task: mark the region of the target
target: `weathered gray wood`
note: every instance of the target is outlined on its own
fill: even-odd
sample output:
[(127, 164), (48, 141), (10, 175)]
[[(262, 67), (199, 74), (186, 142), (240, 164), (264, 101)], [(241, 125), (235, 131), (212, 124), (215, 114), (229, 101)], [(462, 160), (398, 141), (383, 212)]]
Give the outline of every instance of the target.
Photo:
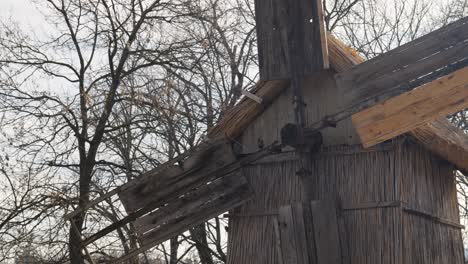
[(141, 235), (151, 230), (162, 226), (166, 223), (182, 217), (186, 214), (196, 212), (207, 203), (209, 203), (224, 196), (232, 190), (246, 185), (246, 180), (240, 173), (236, 172), (199, 187), (187, 193), (166, 205), (158, 208), (153, 212), (136, 220), (134, 223), (135, 228), (138, 234)]
[(307, 242), (307, 247), (306, 247), (308, 255), (309, 263), (316, 263), (317, 257), (317, 250), (316, 245), (314, 228), (312, 223), (313, 219), (312, 209), (311, 208), (310, 203), (304, 202), (303, 204), (302, 202), (303, 216), (305, 225), (305, 231)]
[(297, 242), (296, 245), (296, 250), (299, 261), (299, 263), (303, 263), (306, 264), (311, 262), (308, 252), (313, 247), (310, 247), (311, 243), (308, 239), (306, 226), (311, 224), (307, 223), (311, 220), (305, 218), (304, 212), (306, 207), (307, 209), (307, 204), (304, 205), (301, 203), (292, 204), (293, 234)]
[[(355, 68), (348, 72), (343, 72), (339, 74), (345, 79), (349, 79), (348, 77), (358, 73), (360, 74), (360, 80), (364, 80), (368, 78), (377, 78), (376, 71), (388, 71), (395, 70), (414, 62), (414, 58), (425, 58), (451, 46), (463, 41), (466, 37), (466, 33), (468, 18), (463, 18), (461, 19), (412, 41), (398, 47), (388, 52), (369, 60), (363, 62), (359, 64), (361, 66)], [(412, 51), (411, 56), (406, 57), (401, 54), (409, 55), (408, 51)]]
[(280, 229), (279, 225), (278, 216), (276, 215), (277, 216), (273, 219), (273, 223), (275, 234), (276, 244), (276, 248), (278, 256), (278, 264), (284, 264), (283, 259), (281, 239)]
[[(295, 1), (281, 0), (255, 0), (260, 71), (262, 80), (284, 79), (291, 76), (290, 67), (291, 63), (295, 63), (304, 74), (309, 74), (328, 67), (328, 56), (324, 24), (323, 19), (323, 10), (321, 1), (315, 0), (299, 0)], [(293, 59), (289, 51), (291, 47), (296, 53)]]
[(315, 244), (317, 252), (317, 264), (341, 264), (341, 252), (337, 218), (336, 211), (336, 205), (331, 201), (325, 200), (323, 201), (312, 201), (311, 206), (313, 223), (313, 227), (315, 238)]
[(245, 177), (237, 172), (219, 180), (220, 183), (217, 188), (218, 194), (210, 197), (209, 188), (202, 194), (200, 198), (204, 203), (198, 204), (198, 201), (194, 201), (194, 203), (182, 208), (163, 218), (151, 223), (152, 230), (140, 237), (140, 240), (143, 245), (156, 245), (170, 238), (187, 230), (191, 227), (204, 222), (229, 210), (240, 205), (250, 199), (254, 195)]
[[(141, 208), (134, 212), (129, 212), (128, 216), (112, 224), (83, 240), (82, 245), (85, 246), (99, 239), (120, 227), (133, 221), (134, 221), (157, 208), (166, 204), (174, 200), (194, 188), (196, 188), (211, 181), (236, 171), (249, 164), (269, 155), (277, 151), (277, 146), (274, 144), (260, 151), (243, 157), (234, 163), (226, 165), (220, 169), (215, 171), (207, 171), (203, 170), (196, 172), (199, 174), (196, 178), (200, 180), (191, 185), (187, 185), (186, 181), (182, 178), (181, 183), (174, 184), (167, 190), (161, 191), (162, 196), (157, 196), (160, 198), (150, 203), (146, 207)], [(193, 180), (193, 174), (189, 179)], [(169, 189), (173, 193), (167, 192)], [(184, 176), (188, 177), (185, 173)], [(129, 186), (134, 186), (133, 184)]]
[(452, 63), (468, 57), (468, 38), (468, 18), (464, 18), (456, 22), (391, 51), (385, 54), (363, 63), (349, 71), (336, 75), (338, 85), (347, 95), (354, 102), (358, 102), (378, 95), (384, 91), (394, 87), (398, 87)]
[(343, 201), (341, 205), (341, 209), (347, 211), (357, 210), (372, 209), (381, 208), (398, 207), (401, 205), (401, 201), (387, 201), (377, 202), (357, 203), (353, 203), (345, 201)]
[(281, 237), (281, 253), (284, 263), (307, 264), (313, 263), (322, 264), (341, 264), (341, 253), (340, 240), (338, 230), (338, 223), (336, 213), (336, 207), (332, 202), (322, 201), (313, 201), (310, 203), (297, 203), (279, 208), (279, 222)]
[[(190, 205), (173, 212), (166, 210), (167, 215), (162, 218), (151, 218), (155, 215), (150, 215), (148, 219), (141, 221), (138, 225), (140, 233), (143, 230), (151, 230), (140, 236), (140, 247), (126, 255), (113, 261), (113, 263), (121, 263), (137, 255), (146, 251), (176, 235), (187, 231), (190, 227), (195, 226), (238, 206), (247, 201), (253, 196), (253, 192), (245, 177), (239, 173), (233, 173), (217, 180), (213, 184), (218, 187), (202, 188), (205, 191), (199, 191), (186, 195), (196, 199), (203, 200), (204, 203), (200, 205), (197, 201), (193, 201)], [(217, 192), (221, 191), (223, 195), (216, 195), (210, 196), (209, 190), (215, 190)], [(189, 201), (181, 197), (181, 201)], [(149, 222), (149, 227), (143, 226)]]
[(229, 141), (223, 141), (215, 145), (210, 145), (191, 155), (184, 163), (184, 168), (180, 168), (174, 165), (156, 174), (149, 174), (139, 179), (134, 180), (131, 186), (125, 189), (119, 193), (119, 197), (128, 212), (134, 212), (141, 208), (154, 204), (156, 208), (159, 202), (176, 197), (185, 193), (190, 189), (195, 188), (209, 180), (211, 173), (216, 172), (225, 166), (235, 162), (236, 158)]
[(385, 101), (421, 86), (430, 82), (436, 83), (436, 79), (446, 75), (446, 79), (451, 77), (449, 75), (468, 66), (468, 60), (464, 59), (451, 65), (443, 70), (429, 74), (422, 79), (396, 87), (380, 87), (377, 94), (372, 95), (372, 97), (365, 99), (357, 97), (351, 97), (344, 100), (345, 102), (340, 105), (340, 111), (338, 111), (322, 118), (318, 121), (308, 125), (306, 128), (306, 133), (314, 133), (329, 127), (336, 127), (338, 123), (357, 113), (380, 103), (384, 103)]
[[(360, 71), (375, 71), (374, 67), (385, 70), (390, 70), (396, 67), (400, 68), (411, 62), (413, 58), (406, 58), (400, 55), (403, 54), (407, 54), (408, 50), (411, 50), (415, 52), (413, 56), (421, 58), (424, 58), (457, 43), (461, 42), (465, 39), (464, 34), (466, 34), (466, 28), (468, 21), (468, 17), (465, 17), (423, 36), (400, 46), (388, 52), (370, 60), (363, 62), (362, 64), (366, 68), (360, 68)], [(388, 59), (393, 57), (395, 59), (389, 66)], [(397, 60), (396, 54), (402, 60)], [(371, 73), (365, 73), (368, 77)]]
[(296, 250), (298, 246), (296, 243), (298, 242), (295, 237), (293, 215), (292, 210), (293, 210), (291, 205), (290, 205), (279, 208), (279, 214), (278, 218), (280, 230), (281, 248), (281, 254), (283, 258), (283, 263), (287, 263), (302, 264), (302, 262), (299, 262), (299, 258)]
[[(211, 148), (220, 144), (220, 142), (225, 142), (226, 140), (222, 137), (213, 137), (212, 139), (204, 142), (190, 150), (170, 160), (154, 169), (147, 172), (142, 175), (137, 179), (120, 186), (90, 202), (83, 208), (78, 208), (72, 212), (64, 216), (65, 219), (69, 219), (91, 208), (107, 199), (124, 191), (134, 187), (142, 182), (151, 180), (151, 177), (154, 181), (154, 176), (169, 173), (174, 170), (174, 168), (178, 162), (182, 162), (192, 155), (199, 156), (195, 153), (203, 152)], [(179, 167), (175, 168), (178, 169)]]
[(421, 209), (417, 209), (409, 207), (405, 204), (402, 209), (403, 209), (403, 212), (421, 217), (428, 220), (444, 225), (454, 228), (461, 229), (466, 228), (462, 225), (458, 223), (435, 215), (428, 212), (422, 211)]

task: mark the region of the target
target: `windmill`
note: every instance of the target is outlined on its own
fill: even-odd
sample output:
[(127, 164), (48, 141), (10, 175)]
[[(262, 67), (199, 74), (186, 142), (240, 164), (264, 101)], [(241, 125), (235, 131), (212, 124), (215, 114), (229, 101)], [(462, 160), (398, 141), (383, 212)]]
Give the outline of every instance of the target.
[[(256, 0), (256, 10), (261, 80), (209, 133), (206, 141), (189, 152), (148, 172), (66, 216), (71, 222), (84, 211), (117, 194), (128, 213), (126, 217), (83, 240), (83, 248), (126, 224), (133, 222), (139, 238), (139, 249), (113, 262), (118, 263), (147, 250), (192, 227), (227, 211), (229, 219), (228, 263), (296, 264), (311, 263), (463, 263), (463, 248), (456, 193), (455, 172), (468, 172), (468, 136), (447, 122), (444, 117), (468, 107), (468, 19), (467, 17), (366, 62), (349, 48), (324, 30), (321, 1), (313, 0), (288, 1), (284, 0)], [(242, 151), (232, 146), (241, 141)]]

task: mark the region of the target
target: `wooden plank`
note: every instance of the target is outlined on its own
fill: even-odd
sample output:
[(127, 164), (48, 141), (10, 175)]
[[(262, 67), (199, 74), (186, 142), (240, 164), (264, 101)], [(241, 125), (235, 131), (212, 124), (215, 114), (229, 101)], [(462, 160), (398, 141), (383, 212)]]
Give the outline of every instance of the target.
[(293, 209), (291, 205), (287, 205), (289, 206), (284, 206), (279, 209), (279, 214), (278, 218), (280, 231), (281, 247), (281, 254), (283, 258), (283, 263), (300, 264), (297, 253), (296, 248), (298, 247), (296, 243), (297, 243), (294, 230)]
[[(317, 251), (316, 243), (315, 238), (315, 232), (313, 224), (313, 215), (310, 203), (307, 202), (303, 202), (302, 204), (304, 221), (306, 238), (307, 243), (306, 248), (306, 249), (308, 253), (309, 263), (316, 263), (318, 254)], [(318, 183), (315, 184), (318, 185)]]
[(307, 235), (307, 231), (306, 225), (310, 225), (310, 223), (306, 223), (311, 219), (306, 219), (304, 212), (305, 209), (303, 203), (297, 203), (292, 205), (293, 234), (296, 241), (296, 252), (298, 259), (299, 263), (307, 264), (311, 262), (309, 259), (309, 255), (308, 251), (312, 248), (308, 245), (310, 245), (310, 241), (308, 239)]
[(468, 107), (468, 66), (451, 74), (408, 92), (385, 101), (352, 116), (353, 123), (365, 147), (370, 147), (415, 129), (420, 126), (437, 119), (464, 109)]
[(388, 201), (374, 202), (358, 203), (354, 203), (343, 201), (341, 205), (341, 209), (345, 211), (361, 210), (372, 209), (383, 208), (396, 207), (400, 207), (402, 202), (398, 201)]
[(141, 245), (156, 245), (165, 241), (176, 235), (181, 233), (196, 225), (204, 222), (227, 211), (236, 207), (252, 198), (253, 192), (245, 177), (238, 173), (235, 173), (222, 179), (218, 187), (219, 195), (210, 196), (208, 192), (204, 192), (202, 199), (206, 202), (202, 204), (193, 203), (189, 206), (182, 208), (178, 211), (163, 218), (159, 218), (156, 222), (151, 223), (153, 229), (140, 237)]
[(238, 171), (231, 174), (201, 186), (181, 196), (165, 205), (158, 208), (153, 212), (136, 220), (134, 224), (136, 230), (139, 235), (142, 235), (147, 232), (165, 225), (165, 223), (173, 221), (180, 218), (189, 213), (197, 212), (206, 204), (223, 197), (232, 189), (239, 188), (246, 184), (245, 178)]
[(313, 228), (315, 236), (315, 242), (317, 257), (317, 264), (341, 264), (341, 254), (340, 241), (338, 227), (338, 223), (335, 204), (331, 201), (311, 201), (310, 205), (311, 207), (313, 223)]
[(223, 180), (225, 184), (232, 182), (236, 182), (236, 184), (224, 190), (224, 196), (221, 196), (207, 202), (201, 206), (185, 212), (177, 217), (165, 222), (143, 235), (140, 241), (140, 247), (137, 249), (122, 257), (113, 261), (113, 263), (121, 263), (135, 256), (148, 250), (178, 234), (185, 232), (191, 227), (202, 223), (210, 219), (236, 207), (247, 201), (253, 197), (253, 192), (246, 179), (244, 176), (238, 173), (234, 173)]
[(183, 169), (177, 166), (172, 166), (156, 174), (148, 174), (131, 182), (133, 184), (119, 193), (119, 197), (128, 213), (134, 212), (141, 208), (154, 204), (156, 208), (159, 201), (164, 201), (183, 194), (189, 190), (205, 183), (210, 180), (211, 173), (215, 172), (227, 165), (235, 162), (236, 158), (229, 141), (223, 141), (217, 144), (210, 145), (193, 154), (184, 161)]
[[(321, 1), (317, 0), (300, 0), (292, 2), (287, 0), (255, 0), (258, 48), (259, 50), (259, 62), (262, 81), (263, 80), (285, 79), (291, 77), (290, 68), (290, 64), (296, 64), (303, 72), (303, 74), (309, 74), (323, 69), (328, 68), (327, 48), (325, 27), (323, 17), (323, 9)], [(290, 47), (295, 51), (296, 55), (292, 59), (289, 52)]]
[[(444, 119), (440, 119), (419, 127), (409, 132), (409, 134), (418, 140), (420, 144), (446, 160), (454, 164), (465, 173), (468, 173), (468, 159), (466, 158), (468, 154), (468, 136)], [(364, 61), (357, 53), (336, 39), (329, 37), (330, 55), (333, 68), (340, 72), (352, 69), (354, 65), (356, 65)], [(331, 123), (335, 123), (349, 116), (360, 109), (356, 108), (350, 108), (345, 111), (336, 114), (314, 124), (310, 125), (309, 130), (315, 131), (327, 126)], [(465, 19), (458, 22), (463, 24)], [(375, 103), (372, 101), (369, 106)], [(364, 105), (363, 108), (368, 106)]]
[(452, 227), (453, 228), (462, 229), (466, 228), (464, 226), (458, 223), (437, 216), (428, 212), (423, 211), (419, 209), (412, 208), (407, 206), (403, 206), (403, 212), (421, 217), (431, 221), (436, 222), (440, 224)]
[(153, 177), (154, 175), (163, 174), (167, 170), (175, 166), (176, 163), (181, 162), (185, 160), (190, 156), (196, 153), (201, 152), (208, 148), (210, 148), (217, 145), (221, 142), (225, 142), (227, 140), (222, 137), (214, 137), (209, 140), (203, 142), (199, 145), (188, 151), (172, 159), (152, 170), (148, 171), (135, 180), (129, 182), (123, 185), (118, 187), (88, 203), (84, 208), (78, 208), (72, 212), (64, 216), (65, 219), (69, 219), (93, 207), (107, 199), (139, 184), (140, 181), (144, 181), (146, 177)]
[(276, 249), (278, 256), (278, 264), (284, 264), (283, 259), (284, 261), (282, 250), (281, 237), (280, 233), (280, 229), (279, 225), (278, 216), (276, 215), (273, 220), (273, 224), (275, 233), (276, 243)]
[[(124, 225), (134, 221), (161, 206), (170, 202), (192, 189), (197, 187), (197, 184), (192, 186), (185, 186), (183, 190), (178, 190), (178, 195), (173, 194), (162, 199), (149, 204), (146, 206), (134, 212), (129, 213), (129, 215), (118, 221), (113, 223), (82, 241), (82, 245), (85, 246), (101, 238)], [(208, 180), (204, 182), (197, 182), (201, 185), (210, 181), (239, 170), (243, 167), (278, 151), (276, 145), (272, 145), (254, 153), (244, 156), (234, 163), (225, 166), (219, 170), (212, 172), (199, 171), (197, 172), (202, 175), (197, 177)]]
[(336, 214), (336, 207), (332, 202), (324, 201), (313, 201), (310, 203), (298, 203), (280, 208), (278, 217), (281, 237), (281, 253), (284, 263), (307, 264), (311, 263), (324, 264), (341, 264), (341, 249), (338, 228), (338, 222)]
[(464, 18), (456, 22), (393, 50), (385, 54), (363, 63), (349, 71), (336, 75), (338, 85), (347, 95), (347, 97), (352, 98), (353, 102), (358, 102), (379, 95), (383, 90), (404, 85), (411, 81), (464, 58), (468, 57), (468, 38), (468, 18)]
[(458, 169), (467, 174), (468, 170), (468, 136), (460, 129), (456, 127), (444, 118), (443, 118), (421, 126), (416, 129), (409, 132), (409, 134), (413, 137), (427, 149), (455, 165)]

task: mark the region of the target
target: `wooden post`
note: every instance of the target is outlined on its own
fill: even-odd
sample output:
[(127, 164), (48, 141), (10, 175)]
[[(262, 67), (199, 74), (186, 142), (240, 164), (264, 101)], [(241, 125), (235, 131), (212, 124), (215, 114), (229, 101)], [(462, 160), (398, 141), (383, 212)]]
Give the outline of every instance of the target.
[[(261, 80), (285, 79), (291, 78), (294, 73), (289, 66), (296, 63), (302, 74), (309, 74), (329, 67), (327, 43), (325, 27), (323, 17), (323, 9), (321, 0), (297, 0), (293, 1), (285, 0), (255, 0), (258, 43)], [(288, 51), (294, 50), (293, 55)]]

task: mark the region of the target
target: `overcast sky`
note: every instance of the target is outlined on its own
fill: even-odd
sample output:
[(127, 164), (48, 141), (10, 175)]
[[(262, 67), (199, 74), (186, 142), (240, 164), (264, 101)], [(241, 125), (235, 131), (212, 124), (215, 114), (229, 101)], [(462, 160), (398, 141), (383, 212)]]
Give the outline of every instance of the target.
[(43, 17), (41, 13), (37, 11), (36, 6), (32, 0), (0, 0), (0, 19), (4, 20), (5, 19), (11, 17), (15, 20), (25, 25), (30, 26), (36, 29), (43, 29), (42, 25)]

